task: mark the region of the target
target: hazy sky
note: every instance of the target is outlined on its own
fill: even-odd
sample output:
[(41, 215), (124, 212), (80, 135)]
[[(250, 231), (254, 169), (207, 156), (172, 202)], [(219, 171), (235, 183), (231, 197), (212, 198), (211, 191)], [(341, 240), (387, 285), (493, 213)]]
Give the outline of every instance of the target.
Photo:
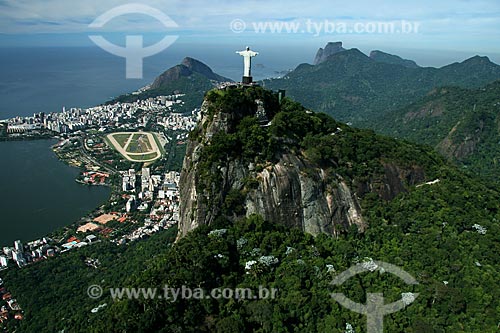
[[(500, 0), (454, 0), (385, 1), (363, 0), (342, 1), (328, 0), (302, 1), (295, 0), (279, 1), (257, 0), (250, 1), (208, 0), (147, 0), (134, 2), (148, 5), (163, 12), (176, 22), (177, 28), (166, 28), (155, 19), (144, 15), (131, 14), (115, 19), (98, 31), (115, 37), (130, 34), (143, 34), (153, 42), (166, 34), (179, 35), (178, 43), (209, 44), (240, 43), (309, 46), (316, 48), (330, 41), (343, 40), (346, 46), (370, 49), (377, 48), (392, 52), (399, 51), (404, 53), (435, 51), (438, 58), (440, 52), (455, 52), (463, 56), (476, 54), (489, 55), (493, 60), (500, 61)], [(99, 15), (126, 2), (114, 0), (0, 0), (0, 46), (17, 46), (92, 45), (87, 36), (95, 31), (87, 26)], [(338, 26), (343, 24), (352, 28), (354, 24), (374, 24), (392, 22), (399, 28), (401, 20), (418, 26), (418, 31), (409, 34), (393, 33), (348, 33)], [(254, 26), (264, 22), (298, 23), (300, 27), (296, 33), (288, 32), (276, 33), (255, 31)], [(322, 26), (325, 22), (334, 23), (339, 30), (332, 32), (326, 31)], [(246, 28), (242, 33), (233, 33), (235, 20), (237, 29)], [(306, 25), (308, 21), (312, 24), (309, 31)]]

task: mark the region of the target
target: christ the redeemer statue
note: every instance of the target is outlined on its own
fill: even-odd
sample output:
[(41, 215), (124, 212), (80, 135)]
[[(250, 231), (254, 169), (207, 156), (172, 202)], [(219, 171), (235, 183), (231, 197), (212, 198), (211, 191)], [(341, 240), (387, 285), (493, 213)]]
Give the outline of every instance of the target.
[(236, 53), (244, 57), (244, 71), (243, 82), (244, 84), (248, 84), (252, 83), (251, 68), (251, 58), (256, 56), (260, 53), (249, 50), (251, 49), (247, 46), (245, 51), (237, 51)]

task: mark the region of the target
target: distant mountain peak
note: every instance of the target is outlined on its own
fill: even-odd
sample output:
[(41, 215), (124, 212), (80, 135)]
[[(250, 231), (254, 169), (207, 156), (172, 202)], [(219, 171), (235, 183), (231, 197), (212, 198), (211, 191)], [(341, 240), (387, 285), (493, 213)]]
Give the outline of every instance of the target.
[(465, 60), (463, 63), (492, 63), (490, 59), (486, 56), (482, 56), (476, 55), (470, 58)]
[(330, 55), (326, 60), (317, 65), (322, 66), (328, 66), (333, 63), (341, 64), (342, 63), (349, 63), (353, 64), (356, 63), (360, 63), (371, 62), (370, 58), (365, 54), (356, 48), (350, 49), (335, 53)]
[(345, 50), (344, 54), (350, 55), (354, 55), (363, 58), (367, 58), (369, 57), (357, 48), (353, 48), (351, 49)]
[(456, 72), (457, 70), (469, 72), (471, 77), (477, 77), (477, 73), (485, 72), (496, 73), (500, 71), (500, 66), (494, 63), (486, 56), (481, 56), (477, 55), (460, 62), (456, 62), (446, 66), (442, 67), (441, 70), (448, 71), (452, 73)]
[(230, 81), (230, 80), (219, 75), (213, 72), (213, 70), (208, 66), (200, 61), (190, 57), (185, 57), (187, 58), (184, 58), (181, 64), (185, 66), (190, 70), (193, 72), (199, 73), (214, 81)]
[(325, 61), (331, 56), (337, 53), (347, 50), (342, 47), (342, 42), (340, 41), (338, 42), (330, 42), (326, 45), (324, 49), (320, 48), (317, 53), (314, 61), (314, 65), (317, 65)]
[(201, 74), (208, 79), (213, 81), (222, 82), (233, 81), (229, 79), (214, 73), (212, 69), (208, 66), (200, 61), (190, 57), (186, 57), (180, 64), (173, 67), (169, 69), (156, 78), (152, 85), (151, 84), (151, 89), (156, 89), (160, 87), (170, 83), (183, 77), (188, 77), (195, 73)]
[(352, 51), (348, 54), (353, 55), (363, 55), (363, 58), (370, 58), (377, 62), (390, 64), (403, 66), (407, 68), (420, 68), (414, 61), (401, 58), (401, 57), (378, 50), (371, 51), (369, 57), (367, 56), (359, 50), (355, 48), (348, 50), (342, 47), (342, 42), (329, 42), (324, 48), (320, 48), (317, 53), (314, 61), (314, 65), (318, 65), (327, 61), (335, 55), (347, 51)]
[(404, 59), (396, 55), (389, 54), (379, 50), (375, 50), (370, 53), (369, 57), (373, 60), (379, 62), (391, 64), (400, 65), (409, 68), (417, 68), (419, 67), (414, 61), (410, 60)]

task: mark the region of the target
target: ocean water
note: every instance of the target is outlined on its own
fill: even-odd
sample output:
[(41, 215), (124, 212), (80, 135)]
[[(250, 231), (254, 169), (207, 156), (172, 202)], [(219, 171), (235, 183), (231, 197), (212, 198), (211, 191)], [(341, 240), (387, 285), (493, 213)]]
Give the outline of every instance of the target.
[[(208, 64), (216, 73), (239, 81), (243, 70), (243, 62), (241, 57), (235, 53), (237, 46), (197, 46), (175, 45), (163, 52), (144, 60), (144, 79), (125, 79), (125, 59), (107, 53), (96, 47), (50, 48), (0, 48), (0, 120), (17, 116), (29, 116), (37, 112), (59, 112), (64, 107), (88, 107), (98, 105), (116, 96), (134, 91), (152, 82), (154, 78), (169, 68), (181, 62), (184, 57), (189, 56)], [(315, 55), (293, 53), (294, 56), (288, 56), (286, 50), (266, 47), (254, 61), (253, 79), (277, 76), (279, 72), (295, 68), (300, 62), (307, 61)]]
[(145, 80), (124, 80), (120, 74), (121, 68), (121, 59), (113, 56), (94, 48), (20, 48), (16, 49), (2, 49), (0, 55), (0, 63), (2, 67), (0, 82), (0, 120), (16, 116), (29, 116), (36, 112), (59, 112), (63, 106), (70, 107), (86, 107), (96, 105), (108, 100), (112, 97), (128, 91), (132, 91), (145, 84)]

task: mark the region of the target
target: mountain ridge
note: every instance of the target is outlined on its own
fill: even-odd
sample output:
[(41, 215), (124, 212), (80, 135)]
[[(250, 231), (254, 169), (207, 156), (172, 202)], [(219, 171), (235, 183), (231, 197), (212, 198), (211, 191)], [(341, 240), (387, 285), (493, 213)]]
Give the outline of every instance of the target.
[(156, 78), (152, 84), (150, 89), (160, 89), (165, 86), (169, 85), (183, 77), (188, 77), (195, 73), (200, 74), (210, 80), (218, 82), (232, 82), (232, 80), (224, 77), (213, 72), (211, 68), (202, 62), (193, 58), (189, 57), (185, 57), (180, 64), (173, 67), (161, 74)]
[(394, 55), (377, 50), (374, 50), (370, 52), (369, 57), (374, 60), (378, 62), (382, 62), (392, 64), (400, 65), (409, 68), (416, 68), (421, 67), (416, 64), (416, 62), (412, 60), (404, 59), (396, 55)]
[(341, 52), (347, 50), (342, 47), (342, 42), (330, 42), (324, 47), (326, 48), (321, 48), (318, 50), (313, 64), (317, 65), (325, 61), (332, 55), (336, 53)]
[(156, 97), (162, 95), (173, 95), (184, 94), (180, 99), (184, 102), (181, 107), (176, 110), (179, 112), (190, 112), (201, 105), (205, 92), (215, 87), (218, 83), (225, 82), (233, 82), (232, 80), (217, 74), (207, 65), (200, 61), (190, 57), (185, 57), (181, 63), (170, 68), (165, 71), (157, 77), (148, 88), (138, 93), (122, 95), (106, 103), (127, 102), (134, 102), (138, 100), (143, 100)]
[(442, 86), (454, 85), (465, 88), (476, 88), (500, 79), (500, 66), (491, 62), (487, 57), (476, 56), (459, 63), (451, 64), (440, 68), (426, 67), (409, 68), (398, 64), (375, 61), (371, 58), (357, 49), (350, 49), (332, 54), (324, 61), (316, 65), (301, 64), (294, 70), (281, 79), (263, 80), (266, 87), (276, 90), (281, 89), (287, 90), (287, 94), (307, 107), (333, 116), (340, 121), (366, 125), (393, 110), (399, 109), (416, 101), (433, 89)]

